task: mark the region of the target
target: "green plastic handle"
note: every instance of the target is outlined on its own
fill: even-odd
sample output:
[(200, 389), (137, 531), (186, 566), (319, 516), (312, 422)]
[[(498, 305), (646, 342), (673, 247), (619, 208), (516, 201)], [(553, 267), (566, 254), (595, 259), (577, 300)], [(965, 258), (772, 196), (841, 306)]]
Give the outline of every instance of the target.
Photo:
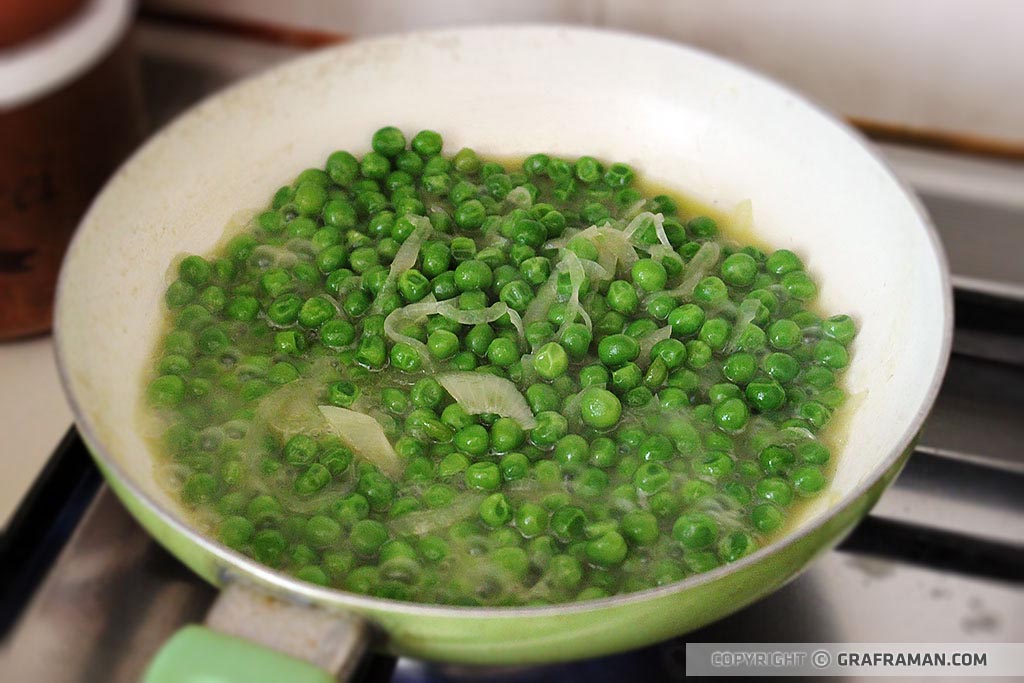
[(327, 672), (307, 662), (275, 651), (246, 640), (223, 634), (201, 626), (191, 625), (180, 629), (159, 651), (144, 675), (143, 683), (334, 683), (335, 679)]

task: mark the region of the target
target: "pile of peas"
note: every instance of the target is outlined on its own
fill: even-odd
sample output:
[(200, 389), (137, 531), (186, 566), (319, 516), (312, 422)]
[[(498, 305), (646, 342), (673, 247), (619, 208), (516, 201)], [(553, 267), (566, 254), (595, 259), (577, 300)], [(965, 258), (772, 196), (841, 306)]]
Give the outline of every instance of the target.
[[(276, 192), (268, 208), (209, 257), (190, 255), (180, 261), (166, 293), (168, 328), (159, 343), (144, 396), (161, 426), (158, 450), (176, 494), (223, 544), (309, 582), (399, 600), (466, 605), (544, 604), (597, 598), (673, 582), (746, 556), (781, 532), (796, 505), (826, 489), (831, 453), (821, 434), (846, 396), (839, 385), (856, 329), (848, 315), (822, 318), (810, 308), (818, 290), (796, 254), (731, 244), (708, 215), (686, 215), (669, 195), (644, 195), (630, 166), (584, 156), (572, 162), (535, 153), (515, 168), (482, 159), (470, 148), (445, 157), (440, 134), (424, 130), (408, 141), (400, 130), (386, 126), (372, 136), (372, 151), (359, 158), (341, 150)], [(476, 414), (453, 400), (434, 377), (448, 371), (487, 373), (513, 381), (535, 416), (530, 429), (508, 416)], [(391, 477), (316, 420), (318, 403), (367, 412), (377, 418), (402, 464), (402, 474)], [(443, 300), (463, 311), (482, 311), (500, 302), (529, 323), (519, 329), (508, 312), (492, 322), (466, 325), (436, 313), (408, 323), (400, 332), (420, 347), (385, 334), (387, 316), (412, 304)], [(592, 264), (608, 259), (603, 246), (576, 234), (592, 225), (621, 230), (640, 212), (655, 214), (630, 236), (636, 259), (616, 261), (602, 278)], [(407, 239), (427, 225), (412, 268), (392, 274), (390, 265)], [(577, 285), (560, 265), (567, 257), (592, 263)], [(534, 301), (549, 282), (557, 294), (538, 317)], [(691, 291), (678, 289), (697, 272)]]

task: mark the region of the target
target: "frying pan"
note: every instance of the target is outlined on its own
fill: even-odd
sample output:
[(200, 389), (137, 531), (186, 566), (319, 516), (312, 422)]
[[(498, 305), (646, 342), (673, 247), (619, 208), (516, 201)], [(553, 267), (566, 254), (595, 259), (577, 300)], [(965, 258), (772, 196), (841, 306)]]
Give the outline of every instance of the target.
[[(796, 94), (730, 63), (688, 47), (617, 33), (555, 26), (447, 30), (386, 37), (320, 51), (234, 86), (196, 106), (150, 140), (111, 180), (83, 220), (62, 267), (55, 320), (58, 363), (79, 429), (111, 487), (149, 533), (204, 579), (224, 589), (204, 627), (190, 627), (170, 640), (150, 668), (148, 681), (186, 681), (192, 673), (213, 680), (328, 680), (346, 675), (368, 643), (406, 656), (476, 664), (535, 663), (588, 657), (649, 644), (705, 625), (780, 587), (819, 554), (835, 544), (863, 517), (902, 468), (938, 389), (950, 349), (951, 293), (944, 255), (922, 207), (857, 134)], [(487, 155), (511, 156), (540, 150), (567, 156), (588, 154), (633, 164), (646, 177), (670, 185), (724, 211), (749, 198), (758, 241), (801, 254), (819, 285), (823, 310), (853, 314), (860, 328), (845, 381), (852, 398), (837, 420), (846, 424), (830, 488), (810, 505), (788, 535), (742, 560), (670, 585), (588, 602), (541, 607), (481, 608), (413, 604), (357, 595), (304, 583), (246, 558), (198, 531), (157, 478), (152, 454), (137, 419), (143, 377), (160, 328), (166, 274), (175, 255), (210, 251), (241, 209), (258, 209), (279, 185), (338, 149), (366, 152), (371, 133), (382, 125), (439, 130), (449, 151), (468, 145)]]

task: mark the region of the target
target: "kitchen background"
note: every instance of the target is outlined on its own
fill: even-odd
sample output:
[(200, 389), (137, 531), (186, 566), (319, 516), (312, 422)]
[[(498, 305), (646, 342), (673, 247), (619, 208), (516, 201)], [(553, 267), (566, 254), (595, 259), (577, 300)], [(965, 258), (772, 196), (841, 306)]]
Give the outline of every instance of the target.
[[(776, 77), (850, 120), (872, 138), (897, 171), (923, 196), (948, 249), (958, 295), (995, 297), (1002, 326), (997, 335), (958, 328), (956, 354), (976, 354), (1001, 364), (1003, 374), (980, 388), (965, 382), (986, 372), (954, 366), (923, 440), (1019, 474), (1024, 470), (1021, 371), (1024, 361), (1019, 308), (1024, 296), (1024, 5), (1017, 0), (774, 0), (768, 3), (739, 0), (417, 0), (292, 0), (145, 0), (135, 7), (124, 0), (6, 0), (0, 8), (0, 338), (17, 336), (0, 343), (0, 530), (5, 528), (72, 422), (60, 389), (48, 334), (16, 335), (8, 313), (29, 306), (45, 319), (46, 302), (25, 302), (17, 293), (26, 276), (51, 277), (53, 271), (9, 258), (44, 241), (54, 260), (76, 217), (117, 159), (90, 168), (82, 197), (32, 213), (21, 209), (15, 189), (28, 171), (16, 145), (41, 140), (55, 147), (52, 156), (29, 159), (59, 178), (79, 178), (66, 168), (82, 158), (96, 160), (96, 142), (127, 151), (149, 132), (213, 90), (309, 49), (372, 34), (451, 25), (536, 22), (581, 24), (648, 34), (701, 47)], [(939, 508), (921, 506), (919, 498), (886, 496), (879, 508), (886, 517), (926, 517), (944, 528), (1017, 542), (1024, 538), (1019, 491), (1015, 503), (977, 517), (953, 500)], [(999, 640), (1019, 631), (999, 631), (1000, 612), (965, 605), (962, 630)]]

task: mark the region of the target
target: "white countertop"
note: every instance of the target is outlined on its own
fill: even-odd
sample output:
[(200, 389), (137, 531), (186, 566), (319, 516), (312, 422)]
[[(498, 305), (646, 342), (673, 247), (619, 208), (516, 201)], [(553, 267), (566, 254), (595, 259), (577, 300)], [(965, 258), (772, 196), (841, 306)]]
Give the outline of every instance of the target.
[(4, 527), (20, 501), (73, 421), (71, 412), (61, 389), (54, 358), (52, 338), (48, 336), (0, 343), (0, 443), (0, 530)]

